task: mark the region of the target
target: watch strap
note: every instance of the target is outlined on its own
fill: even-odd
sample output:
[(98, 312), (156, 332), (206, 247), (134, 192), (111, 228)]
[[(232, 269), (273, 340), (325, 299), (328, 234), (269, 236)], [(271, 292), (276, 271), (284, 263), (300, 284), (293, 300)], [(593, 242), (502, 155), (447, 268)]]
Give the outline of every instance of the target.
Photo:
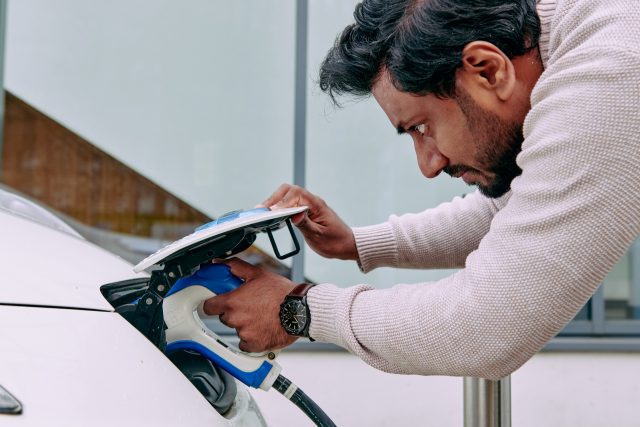
[(286, 296), (288, 297), (296, 297), (301, 298), (305, 296), (311, 288), (316, 285), (303, 283), (295, 286), (291, 292)]

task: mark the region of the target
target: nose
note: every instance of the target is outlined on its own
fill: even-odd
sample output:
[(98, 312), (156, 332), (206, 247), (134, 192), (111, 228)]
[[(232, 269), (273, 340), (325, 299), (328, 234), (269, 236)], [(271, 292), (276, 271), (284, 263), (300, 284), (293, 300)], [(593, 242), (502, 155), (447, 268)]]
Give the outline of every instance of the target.
[(447, 166), (449, 162), (448, 158), (441, 154), (434, 144), (430, 144), (426, 141), (414, 141), (414, 145), (420, 168), (423, 175), (427, 178), (433, 178), (439, 175), (443, 169)]

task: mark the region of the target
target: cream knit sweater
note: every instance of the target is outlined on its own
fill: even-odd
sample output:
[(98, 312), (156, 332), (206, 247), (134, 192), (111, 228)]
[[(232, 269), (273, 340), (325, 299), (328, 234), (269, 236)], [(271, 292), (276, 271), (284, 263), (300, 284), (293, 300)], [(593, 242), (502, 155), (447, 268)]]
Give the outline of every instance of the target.
[(537, 6), (543, 26), (542, 52), (545, 70), (531, 94), (531, 109), (524, 124), (525, 142), (517, 160), (524, 173), (513, 181), (510, 193), (499, 199), (488, 199), (477, 192), (421, 213), (390, 217), (384, 224), (354, 229), (362, 270), (367, 272), (379, 266), (431, 268), (465, 267), (451, 276), (436, 282), (397, 286), (376, 291), (366, 284), (343, 289), (327, 283), (316, 287), (307, 295), (311, 312), (310, 335), (317, 340), (339, 344), (382, 371), (408, 374), (472, 376), (495, 379), (511, 373), (529, 359), (571, 320), (640, 233), (640, 0), (559, 0), (554, 12), (553, 2), (546, 0)]

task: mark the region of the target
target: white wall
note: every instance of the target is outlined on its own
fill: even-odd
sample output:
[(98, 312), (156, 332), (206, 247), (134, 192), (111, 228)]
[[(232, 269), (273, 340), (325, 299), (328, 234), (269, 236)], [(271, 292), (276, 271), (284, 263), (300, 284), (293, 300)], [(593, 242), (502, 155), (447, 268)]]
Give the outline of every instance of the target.
[[(389, 427), (410, 426), (459, 427), (463, 425), (463, 383), (461, 378), (404, 376), (383, 373), (375, 370), (348, 353), (325, 353), (285, 352), (280, 357), (284, 375), (299, 386), (328, 413), (337, 425), (346, 426)], [(636, 405), (640, 398), (640, 358), (637, 354), (573, 353), (557, 353), (545, 352), (537, 355), (512, 376), (512, 426), (517, 427), (632, 427), (640, 425), (640, 418)], [(267, 392), (255, 390), (253, 394), (271, 425), (299, 427), (312, 425), (299, 409), (274, 390)]]

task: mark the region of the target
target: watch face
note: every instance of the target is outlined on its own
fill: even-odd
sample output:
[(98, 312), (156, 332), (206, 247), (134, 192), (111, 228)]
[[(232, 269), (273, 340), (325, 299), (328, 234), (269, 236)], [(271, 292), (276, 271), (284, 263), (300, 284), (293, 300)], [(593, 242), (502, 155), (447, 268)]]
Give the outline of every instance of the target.
[(280, 320), (282, 325), (287, 332), (292, 335), (301, 335), (307, 324), (308, 320), (306, 307), (301, 300), (287, 300), (282, 303), (280, 310)]

